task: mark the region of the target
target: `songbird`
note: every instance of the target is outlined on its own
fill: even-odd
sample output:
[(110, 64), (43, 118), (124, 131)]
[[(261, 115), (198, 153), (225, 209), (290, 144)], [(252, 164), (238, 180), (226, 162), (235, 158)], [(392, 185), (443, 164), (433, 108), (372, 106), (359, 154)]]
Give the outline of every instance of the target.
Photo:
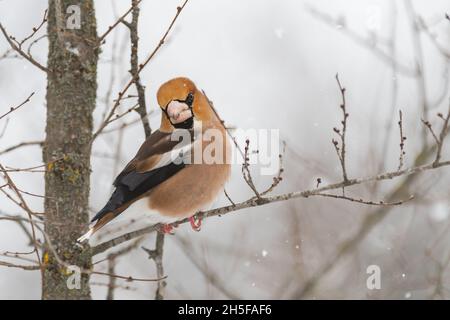
[(91, 223), (96, 223), (77, 241), (82, 242), (88, 239), (102, 227), (118, 216), (137, 200), (146, 199), (149, 209), (157, 212), (157, 221), (164, 223), (161, 232), (171, 232), (172, 228), (168, 223), (189, 217), (193, 229), (198, 231), (201, 222), (194, 219), (195, 213), (211, 204), (223, 187), (230, 175), (230, 165), (229, 161), (230, 143), (225, 127), (206, 97), (189, 78), (179, 77), (162, 84), (157, 93), (157, 101), (162, 111), (160, 128), (152, 133), (141, 146), (135, 156), (115, 179), (113, 183), (115, 189), (106, 205), (92, 218)]

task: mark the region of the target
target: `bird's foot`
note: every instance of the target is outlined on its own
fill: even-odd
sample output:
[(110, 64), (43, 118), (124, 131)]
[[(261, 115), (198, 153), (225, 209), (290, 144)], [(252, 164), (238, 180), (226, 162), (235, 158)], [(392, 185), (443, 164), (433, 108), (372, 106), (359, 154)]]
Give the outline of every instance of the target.
[(197, 232), (201, 230), (202, 219), (200, 218), (196, 218), (196, 216), (194, 215), (190, 217), (189, 218), (189, 219), (192, 229)]
[(160, 231), (161, 232), (164, 234), (169, 234), (174, 235), (173, 229), (174, 229), (172, 225), (168, 224), (163, 224)]

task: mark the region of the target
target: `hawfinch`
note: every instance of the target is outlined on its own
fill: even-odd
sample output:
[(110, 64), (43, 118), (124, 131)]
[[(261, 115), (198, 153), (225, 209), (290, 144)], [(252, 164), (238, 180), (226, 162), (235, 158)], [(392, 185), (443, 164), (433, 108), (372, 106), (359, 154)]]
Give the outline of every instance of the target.
[[(230, 142), (223, 124), (203, 93), (197, 89), (194, 83), (187, 78), (179, 77), (164, 83), (157, 92), (157, 100), (162, 112), (160, 128), (152, 133), (141, 146), (135, 156), (116, 178), (114, 182), (115, 190), (107, 203), (94, 217), (91, 222), (95, 222), (88, 232), (77, 240), (81, 242), (87, 240), (93, 234), (120, 214), (136, 201), (145, 198), (149, 208), (158, 212), (162, 222), (167, 223), (190, 217), (191, 225), (196, 230), (199, 226), (193, 218), (194, 214), (211, 204), (223, 187), (230, 174), (229, 154)], [(165, 223), (162, 232), (170, 232), (171, 226)]]

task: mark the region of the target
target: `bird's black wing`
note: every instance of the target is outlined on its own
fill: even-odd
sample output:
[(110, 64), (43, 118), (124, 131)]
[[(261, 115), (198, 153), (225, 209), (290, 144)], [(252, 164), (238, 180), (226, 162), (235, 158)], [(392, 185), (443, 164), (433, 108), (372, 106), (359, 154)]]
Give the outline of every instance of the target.
[(170, 162), (162, 166), (158, 166), (152, 169), (152, 166), (157, 163), (162, 155), (174, 149), (181, 141), (172, 141), (170, 133), (166, 133), (159, 131), (155, 131), (142, 145), (136, 155), (116, 178), (113, 184), (116, 188), (107, 203), (94, 217), (91, 222), (101, 219), (107, 214), (112, 212), (115, 216), (119, 214), (131, 204), (153, 188), (171, 177), (184, 168), (185, 164), (183, 162), (179, 163)]

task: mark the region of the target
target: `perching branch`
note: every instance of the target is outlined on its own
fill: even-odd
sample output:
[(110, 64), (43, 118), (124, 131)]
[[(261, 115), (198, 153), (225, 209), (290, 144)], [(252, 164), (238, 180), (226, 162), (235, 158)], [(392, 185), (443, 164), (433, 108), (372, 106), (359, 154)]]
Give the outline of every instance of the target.
[[(387, 172), (373, 176), (366, 177), (362, 178), (350, 179), (346, 182), (342, 182), (329, 184), (320, 188), (304, 190), (305, 191), (296, 191), (279, 195), (264, 197), (260, 199), (254, 198), (238, 203), (206, 211), (200, 212), (196, 214), (198, 218), (203, 219), (216, 216), (222, 216), (226, 214), (247, 208), (265, 205), (276, 202), (285, 201), (290, 199), (303, 198), (318, 196), (325, 191), (340, 189), (340, 188), (363, 184), (370, 182), (379, 181), (391, 180), (398, 177), (410, 175), (446, 166), (450, 166), (450, 160), (446, 161), (442, 161), (437, 164), (432, 163), (409, 168), (398, 171)], [(122, 235), (93, 247), (93, 256), (101, 253), (115, 246), (140, 236), (160, 230), (163, 225), (157, 224)], [(189, 222), (188, 218), (170, 224), (176, 226)], [(390, 205), (390, 203), (385, 203), (385, 205)]]

